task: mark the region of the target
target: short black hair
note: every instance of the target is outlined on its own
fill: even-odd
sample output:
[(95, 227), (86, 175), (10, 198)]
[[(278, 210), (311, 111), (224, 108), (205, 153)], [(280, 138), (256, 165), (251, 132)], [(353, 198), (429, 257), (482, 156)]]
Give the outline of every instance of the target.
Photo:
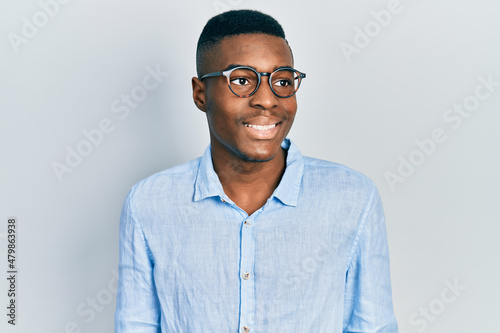
[(233, 10), (222, 13), (211, 18), (206, 24), (200, 36), (197, 44), (196, 59), (197, 73), (200, 78), (204, 73), (204, 61), (209, 57), (217, 56), (217, 47), (223, 38), (236, 35), (257, 33), (265, 34), (282, 38), (286, 41), (284, 30), (277, 20), (269, 15), (259, 11), (245, 9), (247, 10)]

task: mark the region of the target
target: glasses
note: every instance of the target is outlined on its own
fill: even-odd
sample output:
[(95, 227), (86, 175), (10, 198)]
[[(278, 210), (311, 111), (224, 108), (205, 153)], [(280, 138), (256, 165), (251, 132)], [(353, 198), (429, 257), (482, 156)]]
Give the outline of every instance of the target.
[(244, 66), (239, 66), (228, 70), (206, 74), (201, 77), (200, 80), (211, 77), (225, 76), (227, 79), (229, 88), (233, 94), (239, 97), (249, 97), (256, 93), (260, 85), (262, 76), (267, 76), (269, 77), (268, 81), (272, 91), (277, 96), (283, 98), (287, 98), (292, 96), (296, 93), (300, 86), (302, 79), (306, 77), (306, 74), (298, 71), (290, 67), (283, 67), (278, 69), (271, 73), (267, 72), (258, 72), (255, 68)]

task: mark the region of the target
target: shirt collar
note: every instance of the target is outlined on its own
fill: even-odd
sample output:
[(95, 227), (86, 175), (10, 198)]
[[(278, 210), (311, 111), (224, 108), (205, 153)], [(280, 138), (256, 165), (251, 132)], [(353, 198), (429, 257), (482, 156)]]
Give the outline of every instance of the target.
[[(286, 205), (292, 206), (296, 206), (300, 188), (303, 172), (303, 157), (296, 145), (288, 138), (282, 142), (281, 147), (287, 150), (286, 169), (278, 186), (275, 190), (272, 196), (276, 198)], [(218, 177), (214, 170), (211, 155), (211, 146), (209, 145), (205, 151), (201, 159), (195, 183), (194, 201), (199, 201), (209, 197), (218, 196), (226, 201), (231, 201), (224, 192)]]

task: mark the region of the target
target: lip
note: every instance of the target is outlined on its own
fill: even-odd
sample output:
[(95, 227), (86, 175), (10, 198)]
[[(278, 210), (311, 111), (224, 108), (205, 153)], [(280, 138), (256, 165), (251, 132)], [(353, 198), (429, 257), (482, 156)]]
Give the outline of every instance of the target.
[(281, 117), (273, 116), (255, 116), (244, 120), (243, 123), (245, 125), (257, 125), (266, 126), (273, 125), (279, 123), (281, 123), (283, 119)]
[(244, 123), (244, 128), (250, 135), (256, 139), (263, 140), (269, 140), (275, 138), (279, 131), (280, 127), (282, 123), (280, 122), (268, 122), (264, 124), (258, 124), (250, 122), (248, 123)]

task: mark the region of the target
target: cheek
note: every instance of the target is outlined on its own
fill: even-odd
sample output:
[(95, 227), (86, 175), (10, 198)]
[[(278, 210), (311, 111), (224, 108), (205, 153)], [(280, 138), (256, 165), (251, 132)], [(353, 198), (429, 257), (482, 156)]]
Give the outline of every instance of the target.
[(289, 120), (293, 121), (297, 111), (297, 103), (295, 99), (295, 96), (291, 97), (290, 99), (294, 98), (291, 100), (284, 105), (284, 109), (289, 118)]
[(246, 102), (244, 99), (234, 96), (230, 91), (229, 94), (225, 93), (221, 93), (215, 98), (211, 98), (210, 103), (207, 104), (207, 110), (211, 118), (216, 119), (216, 120), (228, 125), (232, 125), (236, 124), (243, 119), (243, 116), (248, 107), (245, 103)]
[(231, 133), (236, 133), (238, 124), (241, 122), (242, 117), (239, 110), (242, 110), (242, 106), (238, 102), (231, 99), (231, 97), (221, 97), (216, 100), (214, 99), (211, 103), (207, 104), (207, 118), (210, 128), (220, 136), (227, 136)]
[(223, 90), (222, 91), (220, 85), (215, 85), (207, 89), (207, 98), (206, 103), (207, 109), (206, 113), (209, 124), (212, 128), (219, 127), (224, 124), (224, 119), (227, 118), (225, 107), (228, 102)]

